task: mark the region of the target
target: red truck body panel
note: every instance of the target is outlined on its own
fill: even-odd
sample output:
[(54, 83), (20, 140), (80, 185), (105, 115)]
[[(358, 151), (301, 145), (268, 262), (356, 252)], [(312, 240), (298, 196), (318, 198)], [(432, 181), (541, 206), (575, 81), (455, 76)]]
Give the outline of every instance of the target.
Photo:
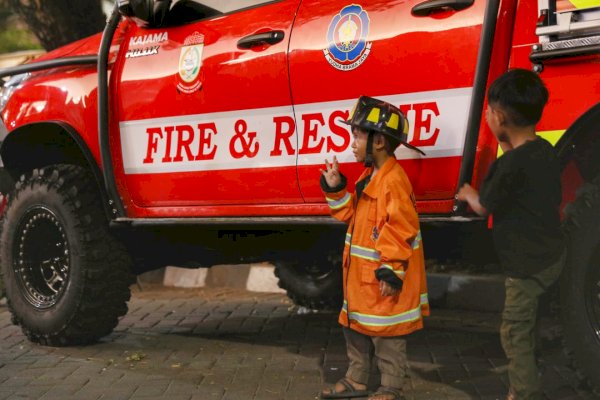
[[(121, 140), (115, 142), (114, 157), (124, 163), (116, 166), (117, 181), (125, 184), (125, 196), (129, 217), (284, 215), (327, 215), (328, 211), (318, 184), (319, 172), (325, 158), (338, 157), (351, 183), (364, 167), (354, 162), (350, 149), (350, 131), (343, 123), (354, 101), (362, 94), (380, 97), (398, 104), (407, 114), (411, 127), (410, 141), (429, 154), (422, 158), (406, 148), (398, 150), (398, 157), (414, 183), (420, 211), (424, 213), (450, 213), (458, 178), (485, 4), (481, 2), (462, 12), (447, 12), (431, 17), (414, 17), (409, 10), (419, 2), (369, 4), (350, 9), (347, 3), (336, 1), (326, 3), (284, 1), (218, 18), (205, 20), (175, 28), (147, 30), (131, 25), (123, 40), (124, 51), (143, 51), (157, 47), (158, 54), (126, 58), (117, 81), (118, 116)], [(365, 43), (362, 52), (341, 67), (327, 49), (335, 44), (345, 19), (352, 15), (362, 31), (354, 34)], [(180, 63), (188, 39), (197, 35), (194, 45), (202, 55), (195, 89), (181, 84)], [(285, 39), (274, 45), (242, 50), (236, 46), (238, 38), (271, 30), (282, 30)], [(401, 66), (398, 78), (388, 72), (394, 64)], [(408, 28), (417, 24), (422, 28), (417, 31)]]
[[(440, 12), (418, 17), (410, 12), (420, 1), (379, 1), (361, 5), (340, 1), (284, 0), (179, 26), (147, 29), (123, 19), (114, 39), (110, 61), (110, 140), (116, 181), (129, 218), (235, 216), (328, 215), (318, 181), (324, 159), (338, 158), (351, 186), (363, 167), (353, 161), (349, 128), (343, 123), (356, 98), (364, 94), (390, 101), (406, 112), (410, 125), (409, 142), (428, 153), (423, 157), (401, 146), (396, 155), (412, 181), (421, 214), (451, 214), (459, 178), (486, 2), (478, 1), (464, 10)], [(10, 100), (2, 115), (9, 131), (37, 122), (54, 121), (68, 125), (80, 135), (99, 165), (96, 72), (92, 67), (66, 67), (35, 73)], [(541, 75), (550, 90), (550, 101), (539, 126), (540, 131), (563, 131), (597, 101), (600, 83), (596, 63), (587, 58), (547, 63)], [(510, 67), (531, 68), (531, 46), (539, 42), (534, 29), (539, 14), (535, 2), (507, 0), (500, 3), (488, 82)], [(472, 182), (479, 187), (497, 152), (497, 143), (481, 118)], [(99, 34), (46, 55), (45, 59), (62, 56), (96, 54), (100, 41)], [(244, 48), (237, 45), (242, 38), (277, 30), (284, 38), (276, 43)]]

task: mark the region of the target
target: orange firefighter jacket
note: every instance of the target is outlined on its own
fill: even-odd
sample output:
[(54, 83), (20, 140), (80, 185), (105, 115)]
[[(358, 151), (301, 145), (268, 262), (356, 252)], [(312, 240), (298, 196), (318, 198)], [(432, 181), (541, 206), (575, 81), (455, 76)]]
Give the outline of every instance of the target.
[[(325, 196), (334, 218), (348, 223), (343, 258), (344, 302), (339, 318), (339, 323), (361, 333), (372, 336), (396, 336), (408, 334), (423, 327), (422, 317), (429, 315), (423, 247), (412, 186), (402, 167), (391, 156), (366, 186), (359, 198), (343, 189), (333, 193), (325, 191)], [(394, 296), (381, 296), (376, 273), (377, 269), (390, 269), (402, 282), (401, 292)], [(361, 181), (372, 174), (373, 168), (367, 168), (357, 182)]]

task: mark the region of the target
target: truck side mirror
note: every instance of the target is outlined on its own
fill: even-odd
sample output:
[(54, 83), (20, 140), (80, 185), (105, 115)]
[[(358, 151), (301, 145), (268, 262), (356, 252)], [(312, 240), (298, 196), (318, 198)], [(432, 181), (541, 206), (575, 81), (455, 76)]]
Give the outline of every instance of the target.
[(131, 17), (141, 26), (149, 28), (161, 26), (169, 10), (171, 4), (171, 0), (118, 0), (118, 5), (120, 13), (124, 16)]
[(118, 8), (120, 14), (125, 17), (132, 17), (133, 13), (129, 3), (129, 0), (117, 0)]

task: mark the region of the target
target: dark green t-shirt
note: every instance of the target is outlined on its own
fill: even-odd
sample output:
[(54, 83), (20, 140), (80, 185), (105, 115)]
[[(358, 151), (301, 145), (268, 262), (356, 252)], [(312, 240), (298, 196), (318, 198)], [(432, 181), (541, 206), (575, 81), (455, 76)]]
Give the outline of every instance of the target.
[(564, 240), (560, 225), (559, 209), (561, 200), (560, 165), (553, 147), (545, 140), (539, 137), (507, 152), (492, 164), (480, 191), (480, 202), (493, 216), (493, 236), (498, 257), (508, 276), (515, 277), (526, 277), (540, 272), (558, 260), (564, 249)]

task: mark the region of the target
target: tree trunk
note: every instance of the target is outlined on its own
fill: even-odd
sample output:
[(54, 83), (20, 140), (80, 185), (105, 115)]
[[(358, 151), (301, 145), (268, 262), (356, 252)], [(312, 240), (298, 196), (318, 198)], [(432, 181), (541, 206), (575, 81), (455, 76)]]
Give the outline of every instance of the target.
[(20, 16), (39, 40), (42, 46), (48, 51), (77, 40), (99, 32), (105, 27), (106, 18), (101, 8), (101, 0), (7, 0), (9, 4)]

